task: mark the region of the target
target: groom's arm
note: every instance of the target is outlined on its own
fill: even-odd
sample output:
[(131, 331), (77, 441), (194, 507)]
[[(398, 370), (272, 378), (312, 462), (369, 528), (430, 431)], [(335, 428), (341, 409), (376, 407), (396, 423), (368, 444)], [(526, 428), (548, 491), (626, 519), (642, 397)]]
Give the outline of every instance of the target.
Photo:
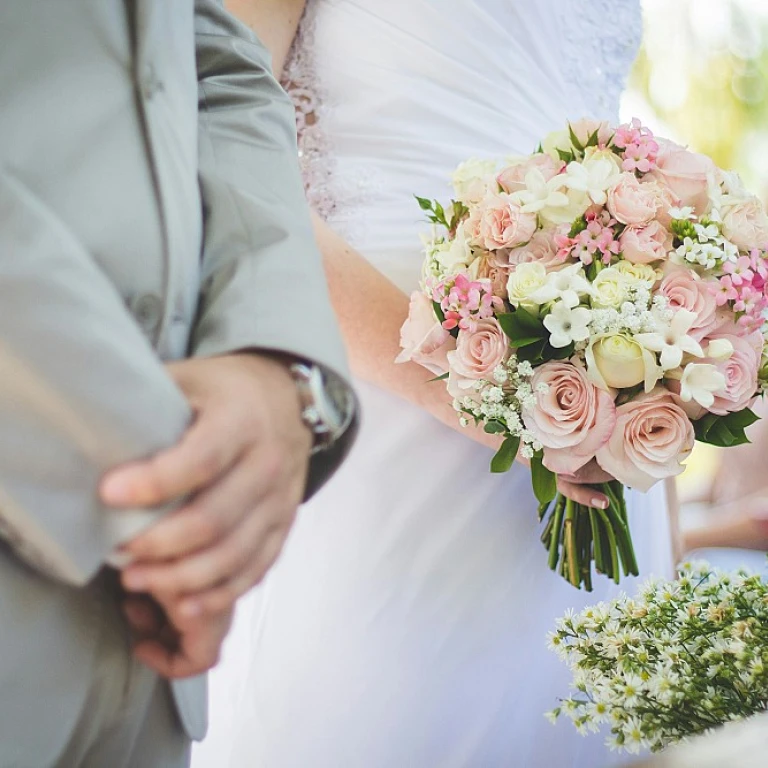
[[(106, 498), (113, 504), (159, 503), (170, 494), (195, 494), (189, 505), (128, 546), (137, 561), (122, 575), (126, 589), (158, 595), (175, 624), (182, 628), (196, 625), (200, 617), (230, 609), (234, 600), (260, 581), (279, 553), (303, 495), (308, 497), (337, 469), (355, 436), (356, 401), (346, 380), (345, 355), (331, 306), (299, 172), (293, 106), (271, 73), (267, 50), (215, 0), (195, 0), (199, 92), (199, 177), (204, 209), (204, 241), (200, 306), (190, 343), (194, 359), (173, 365), (171, 371), (195, 405), (196, 421), (180, 446), (145, 464), (122, 470), (120, 486), (132, 489), (126, 494), (110, 494), (108, 477)], [(327, 396), (347, 405), (347, 429), (328, 448), (324, 442), (308, 462), (309, 434), (302, 422), (295, 383), (288, 374), (289, 361), (304, 361), (324, 372)], [(154, 659), (144, 659), (163, 674), (174, 675), (190, 668), (178, 656), (174, 667), (157, 647)]]
[[(221, 0), (196, 0), (196, 12), (199, 91), (199, 172), (205, 215), (201, 310), (193, 335), (194, 354), (208, 356), (246, 349), (278, 352), (320, 364), (328, 376), (342, 382), (347, 375), (345, 352), (331, 306), (319, 251), (316, 245), (299, 170), (294, 106), (273, 76), (268, 51), (245, 26), (224, 10)], [(316, 455), (310, 465), (308, 496), (334, 472), (346, 453), (355, 431), (352, 427), (337, 442), (333, 449)]]

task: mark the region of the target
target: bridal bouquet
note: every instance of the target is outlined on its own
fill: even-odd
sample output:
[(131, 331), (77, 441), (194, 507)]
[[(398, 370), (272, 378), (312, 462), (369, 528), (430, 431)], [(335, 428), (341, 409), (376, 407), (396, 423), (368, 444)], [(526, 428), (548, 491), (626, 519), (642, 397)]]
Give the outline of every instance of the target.
[(704, 563), (683, 565), (677, 581), (648, 583), (635, 600), (626, 596), (564, 617), (550, 636), (550, 647), (572, 668), (574, 694), (548, 715), (553, 721), (564, 715), (582, 732), (599, 731), (601, 725), (611, 726), (610, 746), (634, 753), (646, 748), (656, 751), (685, 738), (765, 710), (768, 705), (768, 585), (756, 575), (719, 573)]
[[(622, 491), (627, 486), (645, 491), (660, 480), (680, 473), (696, 439), (724, 447), (746, 442), (744, 429), (757, 419), (749, 407), (768, 379), (764, 311), (768, 305), (768, 218), (758, 200), (747, 192), (736, 175), (718, 169), (710, 159), (655, 136), (637, 121), (617, 127), (583, 120), (547, 137), (533, 155), (501, 161), (468, 161), (454, 175), (455, 198), (446, 208), (437, 201), (416, 198), (435, 226), (426, 246), (422, 290), (412, 294), (409, 317), (402, 328), (400, 362), (416, 361), (444, 380), (463, 425), (473, 423), (504, 439), (490, 466), (493, 472), (507, 471), (518, 454), (529, 461), (550, 565), (575, 586), (591, 589), (592, 565), (618, 582), (620, 575), (638, 573)], [(606, 510), (578, 505), (557, 492), (556, 475), (570, 475), (593, 460), (616, 480), (599, 487), (611, 501)]]

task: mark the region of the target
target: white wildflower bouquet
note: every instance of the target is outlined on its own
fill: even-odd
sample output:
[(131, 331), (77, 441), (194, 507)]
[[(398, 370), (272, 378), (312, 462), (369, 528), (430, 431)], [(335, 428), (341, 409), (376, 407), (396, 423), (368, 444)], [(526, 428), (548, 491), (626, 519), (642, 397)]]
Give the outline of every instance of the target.
[[(495, 473), (509, 470), (518, 454), (529, 461), (550, 565), (575, 586), (591, 589), (593, 567), (617, 581), (637, 569), (624, 501), (625, 486), (645, 491), (660, 480), (680, 473), (696, 439), (726, 447), (747, 441), (743, 430), (757, 419), (749, 407), (766, 379), (764, 310), (768, 304), (768, 218), (759, 201), (744, 189), (737, 176), (718, 169), (710, 159), (657, 137), (636, 121), (617, 127), (584, 119), (545, 139), (535, 154), (506, 161), (471, 161), (461, 165), (454, 176), (455, 199), (445, 208), (440, 202), (416, 198), (435, 226), (426, 246), (422, 289), (412, 295), (409, 317), (402, 329), (400, 362), (416, 361), (444, 380), (463, 425), (473, 423), (504, 439), (490, 467)], [(557, 492), (557, 475), (571, 475), (592, 461), (616, 480), (599, 487), (611, 501), (607, 509), (578, 505)]]
[(647, 748), (656, 751), (693, 735), (707, 731), (729, 721), (741, 719), (764, 710), (768, 704), (768, 584), (757, 575), (740, 572), (729, 574), (712, 569), (707, 563), (685, 563), (676, 581), (649, 582), (634, 600), (624, 595), (608, 604), (602, 603), (576, 614), (565, 615), (549, 638), (550, 647), (571, 667), (574, 694), (547, 716), (554, 720), (567, 716), (581, 733), (610, 728), (609, 746), (634, 753)]

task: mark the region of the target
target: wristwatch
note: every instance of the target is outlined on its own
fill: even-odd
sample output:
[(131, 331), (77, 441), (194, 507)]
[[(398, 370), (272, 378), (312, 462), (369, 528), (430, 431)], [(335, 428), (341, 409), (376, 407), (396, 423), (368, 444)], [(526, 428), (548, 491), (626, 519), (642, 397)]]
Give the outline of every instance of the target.
[(303, 362), (297, 362), (290, 365), (289, 370), (296, 384), (302, 409), (301, 418), (314, 437), (314, 443), (310, 453), (314, 454), (330, 449), (347, 430), (351, 423), (355, 412), (355, 399), (350, 389), (341, 378), (332, 374), (326, 375), (319, 365)]

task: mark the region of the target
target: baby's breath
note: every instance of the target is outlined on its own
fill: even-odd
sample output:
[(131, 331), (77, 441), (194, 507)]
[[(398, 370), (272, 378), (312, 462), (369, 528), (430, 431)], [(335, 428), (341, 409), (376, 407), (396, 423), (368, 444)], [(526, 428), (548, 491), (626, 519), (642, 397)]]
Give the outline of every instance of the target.
[(643, 585), (634, 600), (624, 595), (609, 603), (588, 608), (578, 615), (570, 612), (557, 622), (555, 631), (547, 636), (548, 647), (571, 667), (574, 694), (548, 715), (549, 719), (569, 718), (580, 733), (595, 729), (603, 723), (611, 726), (610, 747), (634, 753), (646, 748), (654, 751), (727, 722), (755, 714), (768, 706), (768, 586), (760, 577), (741, 571), (730, 575), (711, 568), (705, 563), (685, 563), (679, 579), (673, 582), (654, 581)]

